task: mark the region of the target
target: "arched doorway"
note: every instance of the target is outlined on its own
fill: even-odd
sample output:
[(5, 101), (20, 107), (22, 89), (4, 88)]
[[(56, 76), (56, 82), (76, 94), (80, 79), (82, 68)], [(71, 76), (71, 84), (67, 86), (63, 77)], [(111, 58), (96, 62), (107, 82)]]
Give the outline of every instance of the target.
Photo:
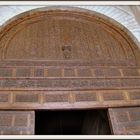
[[(1, 110), (6, 109), (15, 111), (16, 110), (50, 110), (101, 109), (106, 109), (120, 107), (139, 106), (140, 96), (139, 90), (140, 86), (140, 78), (139, 80), (140, 72), (139, 65), (140, 55), (138, 47), (139, 45), (135, 40), (134, 42), (132, 35), (123, 27), (115, 21), (97, 13), (77, 8), (59, 7), (55, 7), (53, 8), (42, 8), (24, 13), (14, 18), (1, 28), (0, 35), (0, 74), (1, 78), (0, 83), (0, 96)], [(29, 115), (25, 121), (31, 122)], [(20, 134), (25, 133), (21, 129)]]

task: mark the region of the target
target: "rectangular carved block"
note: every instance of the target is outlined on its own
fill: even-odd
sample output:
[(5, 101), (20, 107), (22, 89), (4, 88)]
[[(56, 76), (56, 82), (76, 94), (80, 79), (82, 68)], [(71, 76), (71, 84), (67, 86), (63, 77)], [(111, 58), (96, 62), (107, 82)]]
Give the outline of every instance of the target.
[(112, 128), (112, 132), (117, 135), (129, 135), (127, 134), (131, 135), (131, 134), (135, 135), (140, 134), (140, 107), (133, 107), (131, 108), (111, 108), (109, 109), (109, 113), (110, 123)]
[(15, 102), (33, 102), (31, 103), (35, 102), (38, 102), (38, 94), (31, 94), (27, 93), (29, 94), (16, 94), (15, 98)]
[(122, 111), (124, 112), (118, 113), (116, 115), (116, 119), (118, 123), (123, 122), (128, 122), (129, 120), (128, 116), (127, 111)]
[(132, 88), (136, 87), (140, 87), (140, 79), (122, 79), (121, 82), (121, 86), (124, 87), (134, 87)]
[(83, 77), (91, 77), (92, 75), (91, 70), (86, 68), (81, 69), (83, 68), (79, 69), (78, 70), (78, 76)]
[(118, 100), (123, 100), (123, 98), (124, 98), (122, 93), (119, 93), (119, 91), (116, 93), (111, 92), (113, 93), (103, 93), (103, 97), (105, 101), (110, 101), (115, 100), (113, 101)]
[(28, 68), (17, 68), (16, 71), (16, 77), (29, 77), (30, 75), (30, 69)]
[(70, 88), (71, 86), (71, 81), (69, 80), (53, 80), (54, 81), (51, 81), (54, 89), (55, 88), (61, 88), (59, 87), (64, 88)]
[(12, 69), (8, 68), (0, 68), (0, 77), (12, 77)]
[[(136, 135), (136, 134), (139, 135), (140, 134), (139, 130), (140, 132), (140, 126), (136, 121), (134, 126), (134, 123), (130, 123), (126, 124), (125, 128), (125, 132), (126, 131), (128, 135)], [(134, 131), (134, 132), (133, 133), (133, 131)], [(135, 132), (136, 132), (137, 133), (135, 133)]]
[(53, 95), (47, 94), (49, 95), (45, 95), (45, 102), (68, 102), (68, 94), (51, 94)]
[(76, 102), (89, 101), (97, 101), (96, 93), (94, 92), (88, 93), (84, 92), (86, 93), (77, 93), (75, 94)]
[(35, 115), (33, 111), (0, 111), (0, 134), (5, 135), (21, 135), (19, 134), (25, 135), (34, 134), (34, 131)]
[(123, 69), (123, 75), (126, 76), (139, 76), (138, 70), (136, 69)]
[(112, 88), (121, 87), (121, 84), (119, 79), (109, 79), (105, 80), (105, 87), (108, 88)]
[(48, 87), (52, 88), (53, 86), (53, 82), (50, 80), (40, 80), (36, 82), (35, 83), (37, 84), (34, 85), (34, 81), (31, 86), (34, 87), (45, 87), (43, 88)]
[(35, 69), (35, 77), (44, 77), (44, 69), (42, 68), (39, 68)]
[(105, 84), (106, 81), (103, 79), (91, 79), (93, 80), (89, 81), (89, 87), (98, 88), (105, 88), (106, 87)]
[(14, 124), (16, 125), (14, 126), (19, 126), (22, 127), (20, 126), (25, 127), (28, 125), (28, 115), (21, 114), (23, 115), (16, 115)]
[(140, 111), (131, 110), (133, 111), (129, 112), (131, 122), (132, 121), (140, 121)]
[(7, 93), (3, 94), (2, 92), (0, 95), (0, 103), (8, 102), (9, 96), (9, 94)]
[(10, 115), (5, 115), (1, 114), (3, 115), (0, 114), (0, 126), (11, 126), (12, 124), (12, 115), (8, 114)]
[(140, 91), (130, 91), (129, 94), (131, 100), (140, 100)]
[(111, 69), (104, 69), (104, 72), (105, 76), (111, 76), (109, 77), (114, 76), (121, 76), (121, 72), (120, 74), (119, 69), (113, 68), (109, 68)]
[(61, 77), (62, 76), (62, 72), (61, 69), (57, 68), (52, 68), (48, 69), (48, 77)]
[(9, 88), (10, 87), (17, 87), (18, 86), (17, 81), (15, 81), (11, 79), (7, 79), (5, 80), (1, 80), (1, 82), (0, 86), (4, 88), (5, 87)]
[(94, 70), (95, 74), (95, 77), (104, 77), (104, 73), (103, 69), (96, 69)]
[(64, 76), (67, 77), (72, 77), (73, 76), (74, 77), (75, 76), (74, 69), (70, 68), (65, 68), (64, 71)]

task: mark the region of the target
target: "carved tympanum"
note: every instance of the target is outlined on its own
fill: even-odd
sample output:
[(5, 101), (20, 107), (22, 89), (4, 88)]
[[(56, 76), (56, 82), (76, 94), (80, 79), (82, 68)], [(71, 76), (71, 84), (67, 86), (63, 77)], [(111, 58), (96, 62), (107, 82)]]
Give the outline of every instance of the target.
[(93, 61), (91, 60), (101, 59), (104, 61), (109, 59), (114, 60), (123, 61), (127, 59), (136, 63), (135, 60), (139, 59), (139, 54), (137, 53), (138, 49), (132, 39), (122, 30), (114, 24), (114, 25), (104, 18), (102, 18), (97, 14), (93, 15), (86, 12), (79, 11), (73, 10), (62, 10), (51, 10), (50, 11), (44, 10), (38, 11), (31, 14), (26, 14), (16, 19), (7, 25), (8, 26), (3, 27), (0, 33), (0, 57), (5, 60), (10, 59), (21, 59), (28, 60), (26, 59), (37, 60), (62, 60), (66, 59), (79, 60), (88, 60)]

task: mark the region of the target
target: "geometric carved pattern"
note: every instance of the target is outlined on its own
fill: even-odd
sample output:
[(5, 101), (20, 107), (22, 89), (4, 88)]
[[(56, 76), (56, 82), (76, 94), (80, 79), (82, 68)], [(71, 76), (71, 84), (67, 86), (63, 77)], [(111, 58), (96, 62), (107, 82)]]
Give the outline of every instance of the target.
[(132, 65), (137, 65), (135, 61), (139, 59), (140, 55), (137, 53), (138, 49), (136, 45), (129, 35), (128, 35), (116, 24), (117, 23), (107, 19), (107, 17), (101, 15), (94, 12), (85, 11), (72, 9), (63, 10), (58, 8), (53, 10), (54, 9), (49, 10), (43, 9), (36, 11), (29, 12), (24, 15), (19, 16), (10, 22), (5, 26), (1, 29), (0, 36), (0, 59), (5, 60), (12, 60), (10, 59), (19, 60), (17, 59), (24, 60), (86, 60), (90, 61), (94, 59), (98, 59), (102, 58), (102, 62), (105, 60), (109, 60), (109, 65), (110, 60), (117, 61), (117, 64), (121, 64), (120, 60), (132, 61), (135, 63)]
[(131, 108), (109, 108), (109, 114), (110, 122), (112, 129), (112, 133), (116, 135), (139, 135), (140, 133), (140, 107), (135, 107)]
[(0, 111), (0, 135), (33, 135), (34, 133), (34, 125), (35, 121), (34, 112), (32, 111)]
[[(24, 77), (22, 78), (31, 77), (55, 77), (60, 77), (58, 78), (65, 77), (79, 77), (84, 78), (88, 77), (99, 78), (105, 78), (103, 77), (111, 78), (115, 77), (122, 78), (128, 78), (126, 77), (136, 78), (140, 76), (140, 67), (133, 66), (129, 67), (123, 66), (117, 67), (119, 66), (113, 66), (113, 68), (110, 66), (101, 66), (103, 67), (97, 66), (93, 66), (91, 62), (90, 66), (88, 62), (86, 64), (85, 62), (79, 66), (79, 62), (68, 63), (61, 64), (61, 62), (57, 61), (40, 61), (40, 63), (38, 63), (30, 64), (30, 62), (20, 61), (20, 65), (18, 61), (7, 61), (4, 63), (5, 62), (0, 62), (0, 77), (5, 78), (9, 78)], [(41, 66), (42, 64), (43, 62), (43, 66)], [(53, 62), (52, 63), (52, 64), (49, 63)], [(9, 62), (10, 64), (7, 63)], [(54, 64), (56, 63), (57, 65)], [(17, 66), (16, 64), (17, 62)]]
[[(92, 61), (91, 64), (84, 62), (79, 66), (79, 63), (74, 61), (72, 62), (62, 63), (59, 61), (44, 61), (32, 61), (35, 63), (30, 63), (30, 61), (20, 61), (20, 63), (17, 61), (11, 61), (1, 62), (2, 65), (6, 64), (7, 65), (0, 68), (1, 81), (0, 79), (0, 109), (11, 109), (13, 108), (18, 109), (22, 108), (31, 109), (48, 109), (52, 108), (56, 109), (65, 107), (66, 108), (77, 108), (86, 107), (90, 108), (103, 107), (116, 107), (121, 106), (136, 105), (140, 105), (140, 68), (135, 66), (128, 67), (124, 66), (117, 67), (117, 66), (110, 67), (108, 66), (102, 66), (102, 68), (99, 66), (92, 66)], [(5, 71), (9, 71), (9, 75), (5, 74)], [(132, 69), (132, 75), (130, 74)]]

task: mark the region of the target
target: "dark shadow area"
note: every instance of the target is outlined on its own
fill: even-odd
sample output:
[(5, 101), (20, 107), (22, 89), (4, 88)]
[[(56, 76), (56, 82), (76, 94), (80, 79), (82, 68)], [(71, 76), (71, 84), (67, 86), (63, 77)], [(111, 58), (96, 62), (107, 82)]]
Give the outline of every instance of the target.
[(110, 135), (111, 133), (106, 110), (69, 110), (65, 111), (36, 111), (35, 118), (35, 134), (38, 135)]

